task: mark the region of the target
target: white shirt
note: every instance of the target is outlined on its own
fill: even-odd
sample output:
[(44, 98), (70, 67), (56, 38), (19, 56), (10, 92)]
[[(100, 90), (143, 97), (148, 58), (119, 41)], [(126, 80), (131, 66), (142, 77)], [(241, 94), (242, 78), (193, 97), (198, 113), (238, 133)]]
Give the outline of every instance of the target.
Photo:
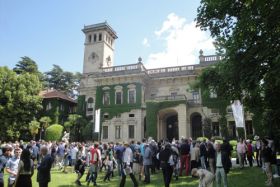
[(78, 149), (79, 148), (75, 147), (71, 150), (71, 159), (76, 159), (77, 157)]
[(126, 147), (126, 148), (123, 154), (123, 162), (129, 164), (131, 163), (129, 162), (133, 162), (133, 153), (130, 147)]

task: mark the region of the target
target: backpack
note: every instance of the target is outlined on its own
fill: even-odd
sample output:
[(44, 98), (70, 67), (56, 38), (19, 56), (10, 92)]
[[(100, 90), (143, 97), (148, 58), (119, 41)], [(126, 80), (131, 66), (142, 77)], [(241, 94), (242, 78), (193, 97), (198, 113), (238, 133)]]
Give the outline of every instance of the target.
[(98, 163), (99, 159), (99, 155), (97, 149), (93, 148), (90, 150), (91, 154), (91, 158), (90, 163), (94, 164)]

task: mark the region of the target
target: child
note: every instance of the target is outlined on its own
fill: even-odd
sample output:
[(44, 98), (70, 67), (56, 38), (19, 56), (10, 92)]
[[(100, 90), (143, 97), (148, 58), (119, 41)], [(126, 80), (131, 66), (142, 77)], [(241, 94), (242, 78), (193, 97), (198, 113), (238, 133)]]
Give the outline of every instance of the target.
[(105, 181), (108, 179), (109, 182), (110, 180), (110, 176), (112, 175), (113, 171), (113, 162), (109, 155), (107, 155), (105, 160), (104, 161), (104, 165), (106, 166), (107, 170), (107, 172), (104, 178), (104, 182)]
[(86, 163), (85, 158), (79, 158), (76, 163), (75, 166), (75, 172), (76, 172), (78, 176), (77, 175), (77, 180), (74, 182), (78, 185), (81, 186), (81, 184), (80, 180), (82, 177), (85, 171), (85, 167)]
[(199, 177), (199, 187), (212, 187), (215, 176), (214, 174), (209, 171), (205, 169), (201, 169), (194, 168), (191, 172), (192, 176)]

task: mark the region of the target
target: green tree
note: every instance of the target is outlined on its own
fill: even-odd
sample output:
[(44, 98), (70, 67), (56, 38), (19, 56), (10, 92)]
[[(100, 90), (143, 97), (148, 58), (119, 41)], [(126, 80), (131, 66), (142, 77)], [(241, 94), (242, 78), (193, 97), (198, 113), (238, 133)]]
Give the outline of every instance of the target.
[(33, 140), (35, 140), (35, 136), (38, 134), (40, 126), (40, 123), (36, 120), (32, 120), (29, 124), (29, 130), (33, 138)]
[(39, 121), (42, 125), (43, 128), (46, 129), (52, 121), (50, 117), (46, 116), (42, 116), (44, 117), (41, 117)]
[[(0, 67), (0, 133), (1, 137), (5, 139), (8, 135), (7, 130), (15, 132), (14, 137), (16, 139), (18, 134), (17, 131), (22, 132), (28, 130), (28, 126), (29, 122), (33, 120), (36, 115), (38, 111), (42, 109), (42, 99), (39, 95), (39, 91), (41, 90), (41, 85), (37, 75), (26, 73), (17, 75), (14, 71), (11, 70), (6, 67)], [(11, 133), (8, 134), (11, 135)]]
[[(280, 104), (279, 100), (280, 90), (280, 77), (278, 72), (280, 71), (280, 36), (280, 5), (279, 0), (264, 1), (258, 0), (246, 1), (224, 0), (202, 0), (198, 12), (196, 20), (197, 26), (204, 30), (209, 30), (212, 36), (216, 41), (216, 46), (219, 53), (224, 57), (221, 63), (213, 68), (214, 76), (218, 75), (221, 79), (217, 83), (214, 88), (219, 92), (221, 96), (230, 100), (239, 99), (244, 103), (248, 110), (254, 114), (254, 126), (256, 130), (261, 130), (256, 133), (267, 133), (260, 131), (269, 129), (269, 133), (273, 138), (280, 137)], [(213, 86), (212, 83), (205, 81), (209, 86)], [(206, 73), (210, 76), (208, 69)], [(270, 128), (263, 128), (264, 125)], [(262, 121), (266, 122), (263, 125)]]
[[(40, 134), (40, 139), (44, 138), (44, 133), (47, 128), (48, 128), (52, 121), (50, 117), (46, 116), (44, 116), (40, 118), (39, 122), (41, 123)], [(43, 136), (42, 134), (43, 132)]]
[(33, 74), (37, 74), (39, 73), (38, 68), (38, 67), (35, 61), (34, 61), (30, 58), (26, 56), (22, 57), (21, 56), (21, 61), (20, 61), (17, 63), (15, 68), (13, 68), (13, 72), (14, 71), (18, 74), (29, 73)]
[(79, 141), (81, 138), (82, 130), (88, 123), (88, 121), (80, 115), (76, 114), (70, 114), (68, 117), (67, 121), (64, 124), (65, 128), (69, 130), (73, 137), (74, 135), (74, 139)]
[(53, 65), (53, 66), (52, 70), (45, 73), (45, 80), (47, 83), (49, 88), (51, 88), (66, 92), (69, 96), (74, 97), (77, 95), (78, 91), (78, 87), (80, 83), (81, 77), (81, 73), (75, 73), (64, 71), (61, 67), (57, 65)]

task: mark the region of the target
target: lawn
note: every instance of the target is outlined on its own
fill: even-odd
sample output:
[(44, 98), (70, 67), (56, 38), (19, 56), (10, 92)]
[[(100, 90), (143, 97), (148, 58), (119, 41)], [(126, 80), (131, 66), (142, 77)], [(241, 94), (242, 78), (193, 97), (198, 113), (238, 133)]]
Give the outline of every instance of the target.
[[(258, 167), (252, 167), (254, 168), (235, 169), (231, 170), (228, 176), (229, 187), (264, 187), (265, 185), (264, 181), (266, 180), (265, 175)], [(51, 181), (49, 184), (50, 187), (73, 187), (78, 186), (74, 182), (76, 178), (76, 174), (71, 172), (71, 168), (69, 168), (69, 173), (65, 174), (55, 169), (52, 170)], [(181, 177), (178, 181), (172, 180), (171, 187), (198, 187), (198, 180), (190, 177)], [(104, 173), (99, 173), (97, 184), (102, 187), (106, 187), (108, 186), (113, 187), (117, 187), (119, 183), (120, 179), (117, 175), (109, 182), (103, 182)], [(155, 187), (164, 186), (162, 175), (159, 171), (158, 174), (151, 176), (151, 184), (147, 185), (140, 182), (140, 186), (151, 187)], [(36, 181), (36, 172), (33, 177), (33, 187), (38, 187), (38, 183)], [(129, 177), (127, 177), (127, 181), (125, 186), (129, 187), (133, 186), (131, 181)], [(280, 179), (274, 180), (274, 186), (280, 186)], [(85, 175), (81, 181), (83, 186), (86, 186)], [(7, 184), (7, 179), (5, 179), (5, 183)], [(93, 186), (92, 184), (89, 186)]]

